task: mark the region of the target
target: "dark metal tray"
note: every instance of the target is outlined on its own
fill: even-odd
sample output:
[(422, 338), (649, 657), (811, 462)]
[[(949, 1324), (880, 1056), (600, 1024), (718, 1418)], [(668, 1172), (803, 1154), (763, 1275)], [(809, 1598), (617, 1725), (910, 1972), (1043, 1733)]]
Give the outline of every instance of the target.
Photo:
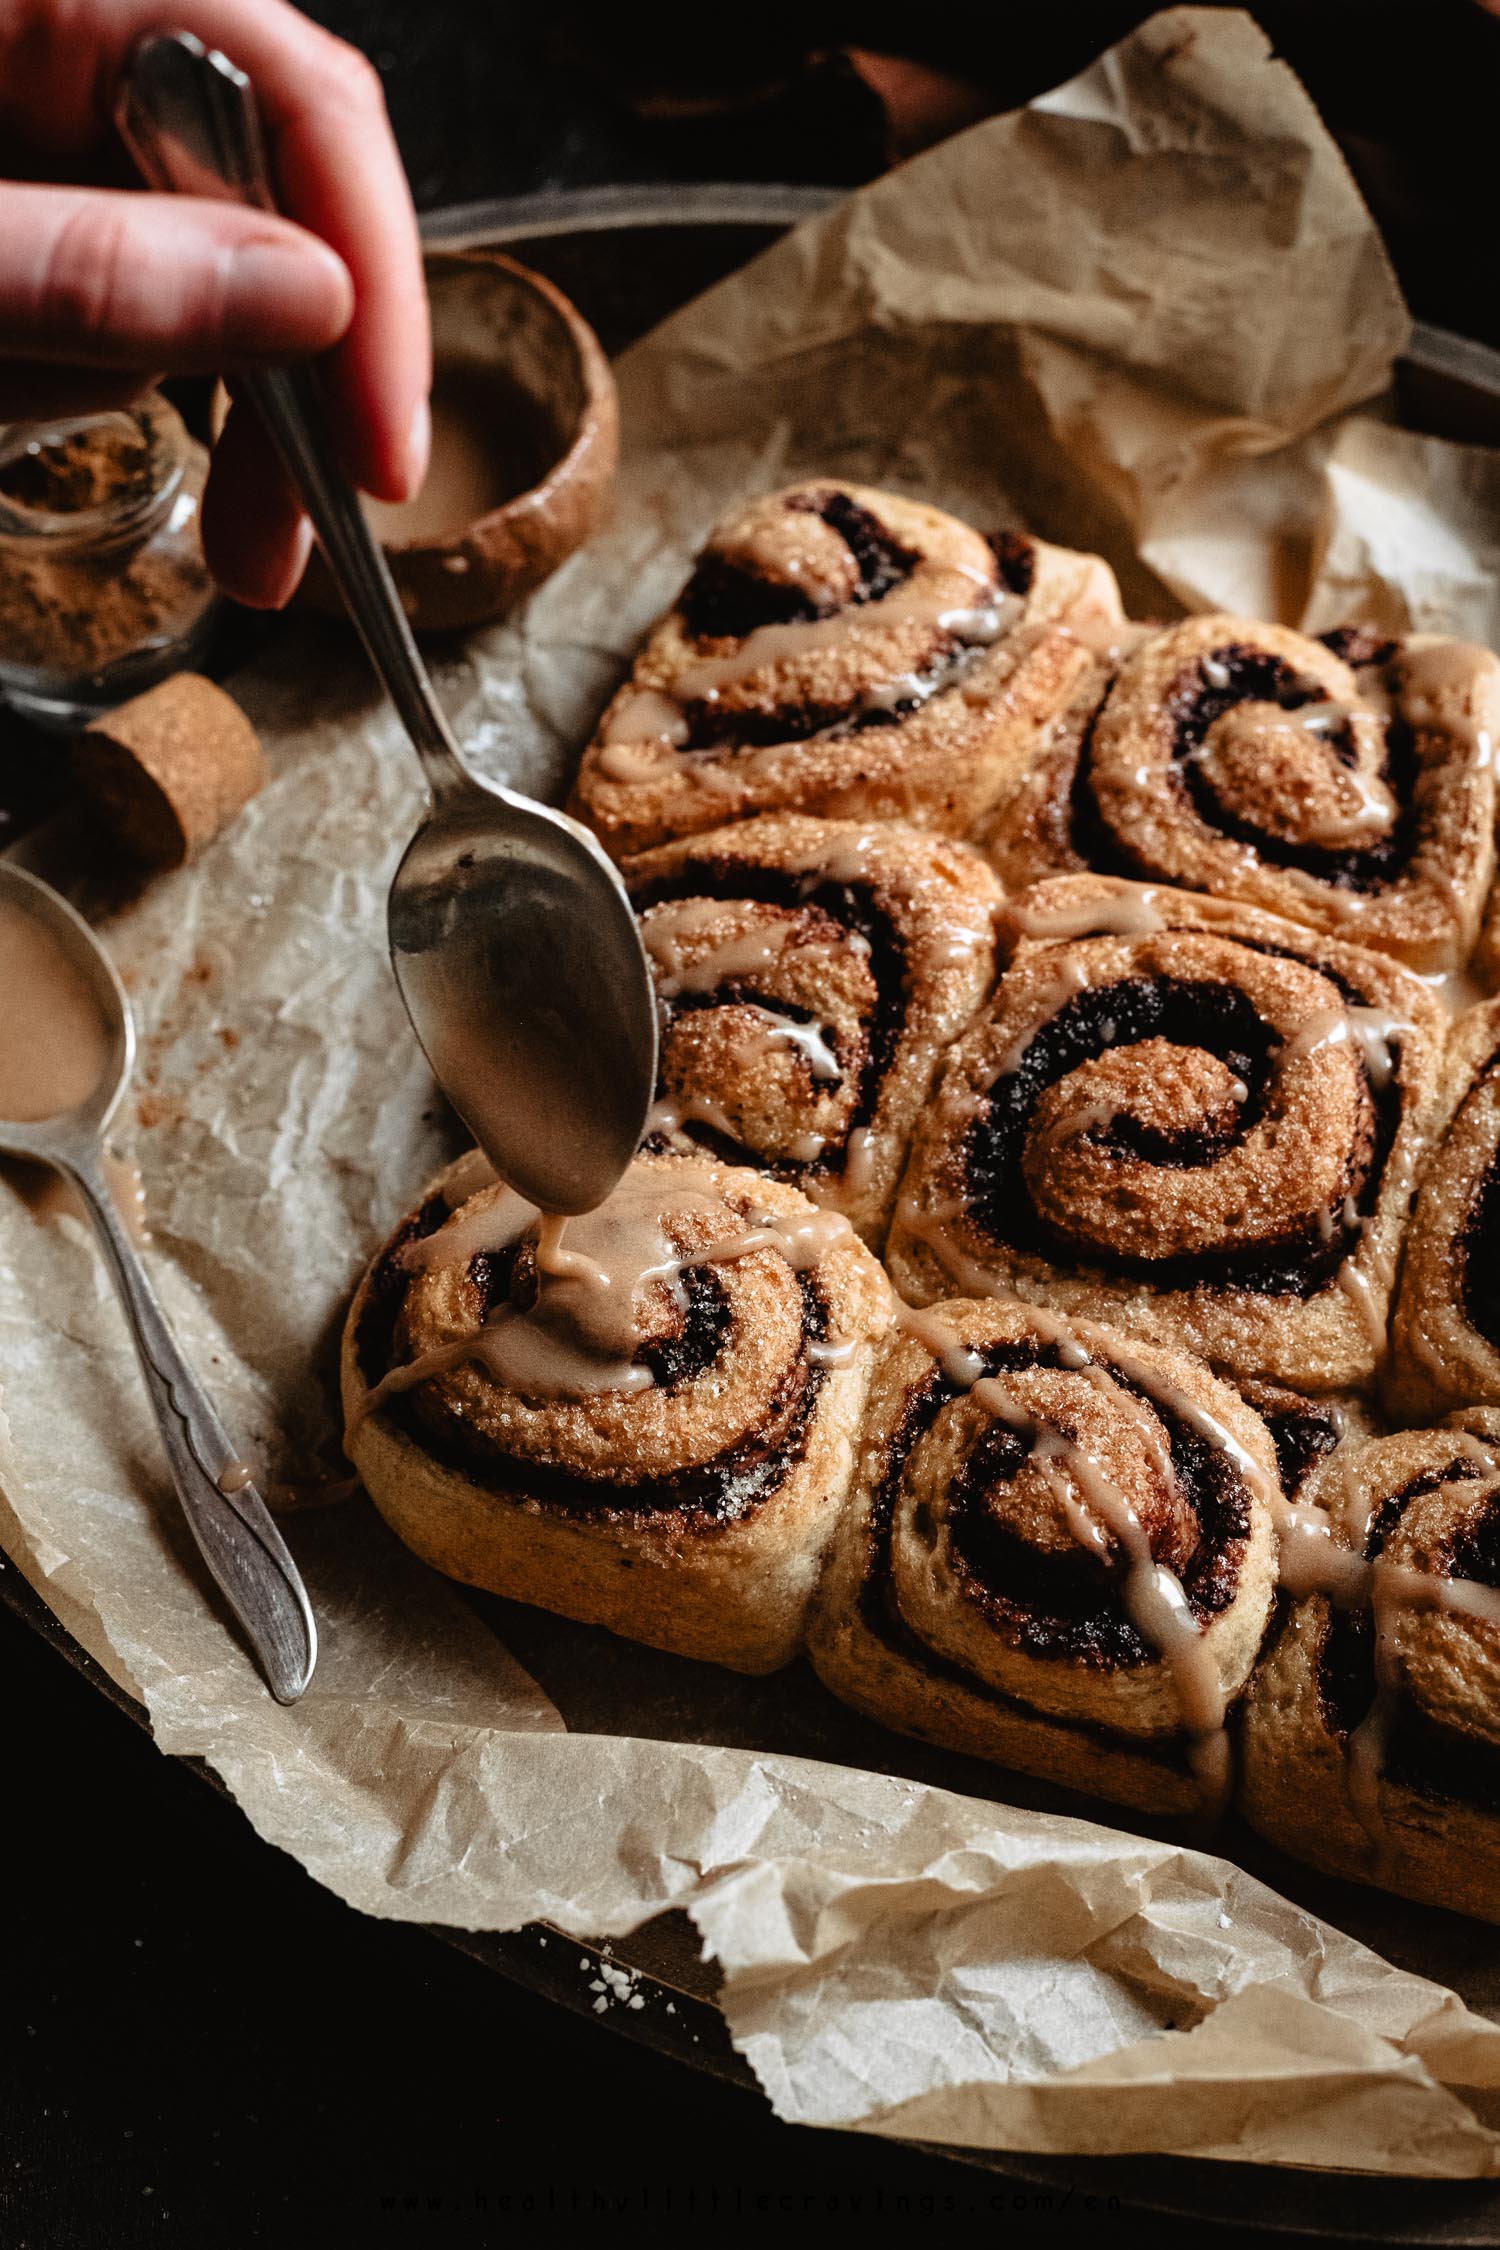
[[(430, 248), (503, 246), (559, 281), (615, 352), (799, 221), (829, 206), (839, 191), (818, 187), (710, 183), (661, 187), (593, 188), (463, 206), (426, 214), (422, 232)], [(1185, 2222), (1231, 2223), (1281, 2235), (1317, 2235), (1344, 2241), (1471, 2245), (1500, 2244), (1500, 2183), (1425, 2183), (1166, 2158), (1055, 2160), (947, 2149), (949, 2156), (1040, 2186), (1117, 2195), (1126, 2207)], [(433, 1931), (481, 1965), (625, 2037), (754, 2092), (755, 2077), (733, 2049), (714, 1998), (715, 1980), (684, 1917), (666, 1916), (612, 1949), (615, 1960), (635, 1973), (648, 2005), (596, 2014), (587, 1972), (600, 1951), (539, 1925), (504, 1935)], [(1398, 374), (1403, 419), (1436, 433), (1500, 443), (1500, 354), (1440, 331), (1418, 328)], [(79, 1646), (20, 1572), (0, 1554), (0, 1600), (132, 1719), (146, 1727), (148, 1715)], [(184, 1760), (199, 1779), (223, 1788), (205, 1762)]]

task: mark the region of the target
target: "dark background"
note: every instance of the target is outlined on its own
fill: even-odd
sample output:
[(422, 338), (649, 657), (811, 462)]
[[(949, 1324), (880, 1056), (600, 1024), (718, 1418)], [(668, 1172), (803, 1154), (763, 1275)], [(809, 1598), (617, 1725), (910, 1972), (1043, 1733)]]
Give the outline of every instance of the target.
[[(1139, 2214), (1054, 2204), (921, 2150), (780, 2126), (758, 2099), (648, 2053), (517, 1989), (421, 1931), (359, 1921), (253, 1836), (234, 1808), (170, 1760), (6, 1612), (0, 1610), (0, 1708), (11, 1714), (3, 1835), (7, 1924), (0, 2033), (0, 2243), (8, 2250), (118, 2250), (139, 2243), (497, 2242), (514, 2230), (567, 2241), (641, 2234), (735, 2239), (790, 2224), (794, 2208), (835, 2239), (869, 2230), (935, 2241), (957, 2225), (1015, 2242), (1136, 2244), (1170, 2239)], [(378, 61), (418, 201), (422, 207), (592, 182), (728, 177), (857, 183), (908, 142), (842, 49), (846, 43), (917, 58), (964, 81), (972, 113), (1011, 106), (1068, 75), (1150, 10), (1125, 4), (709, 11), (723, 22), (695, 30), (688, 10), (517, 9), (467, 0), (316, 0), (309, 12), (362, 45)], [(1318, 99), (1381, 220), (1414, 311), (1469, 333), (1500, 340), (1490, 247), (1500, 26), (1467, 0), (1270, 0), (1256, 12)]]

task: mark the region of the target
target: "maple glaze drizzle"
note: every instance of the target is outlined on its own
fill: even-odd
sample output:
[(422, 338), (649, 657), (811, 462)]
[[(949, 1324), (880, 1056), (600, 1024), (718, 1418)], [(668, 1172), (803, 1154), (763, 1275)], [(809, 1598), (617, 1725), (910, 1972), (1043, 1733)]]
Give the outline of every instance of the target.
[(753, 628), (728, 654), (691, 658), (677, 668), (671, 684), (631, 687), (618, 698), (601, 731), (601, 766), (610, 778), (626, 782), (647, 779), (657, 770), (660, 750), (681, 748), (689, 739), (688, 709), (718, 704), (725, 693), (763, 669), (798, 662), (846, 643), (857, 620), (880, 626), (915, 624), (955, 645), (960, 653), (950, 665), (929, 673), (900, 672), (888, 681), (870, 683), (859, 700), (859, 709), (876, 710), (921, 702), (963, 675), (965, 655), (990, 645), (1010, 629), (1025, 606), (1023, 598), (996, 587), (982, 572), (948, 559), (940, 567), (944, 579), (961, 578), (974, 592), (968, 605), (916, 578), (908, 579), (875, 601), (808, 620), (770, 623)]
[[(502, 1304), (472, 1333), (431, 1349), (381, 1378), (365, 1395), (356, 1422), (396, 1395), (464, 1365), (475, 1364), (505, 1389), (531, 1398), (579, 1400), (605, 1391), (631, 1395), (654, 1386), (653, 1371), (635, 1356), (643, 1339), (642, 1312), (651, 1292), (663, 1292), (681, 1315), (688, 1309), (685, 1275), (691, 1270), (731, 1264), (760, 1250), (774, 1251), (799, 1275), (853, 1237), (841, 1214), (814, 1207), (802, 1212), (755, 1208), (732, 1230), (686, 1252), (674, 1243), (672, 1220), (723, 1221), (728, 1213), (714, 1173), (686, 1160), (663, 1172), (632, 1169), (604, 1205), (577, 1218), (546, 1216), (507, 1187), (477, 1210), (465, 1204), (434, 1233), (404, 1247), (398, 1257), (411, 1270), (468, 1266), (476, 1256), (514, 1248), (527, 1233), (535, 1233), (538, 1289), (531, 1305)], [(838, 1366), (853, 1356), (854, 1345), (836, 1337), (817, 1339), (819, 1363)]]
[[(983, 1354), (966, 1344), (937, 1311), (902, 1305), (897, 1312), (898, 1328), (934, 1355), (947, 1382), (1030, 1442), (1030, 1457), (1058, 1499), (1064, 1518), (1078, 1543), (1107, 1556), (1114, 1541), (1127, 1559), (1121, 1590), (1126, 1615), (1144, 1643), (1156, 1652), (1171, 1677), (1188, 1742), (1188, 1760), (1206, 1810), (1219, 1810), (1227, 1800), (1232, 1782), (1225, 1690), (1203, 1630), (1194, 1618), (1180, 1577), (1155, 1557), (1147, 1532), (1128, 1496), (1082, 1444), (1049, 1424), (1038, 1428), (1035, 1414), (998, 1375), (987, 1373)], [(1166, 1449), (1138, 1400), (1129, 1396), (1066, 1320), (1029, 1306), (1028, 1313), (1067, 1369), (1086, 1375), (1145, 1432), (1161, 1466), (1168, 1460)], [(1251, 1489), (1265, 1494), (1269, 1487), (1258, 1466), (1221, 1423), (1132, 1353), (1115, 1354), (1113, 1365), (1159, 1405), (1178, 1414), (1250, 1472)]]
[[(1370, 1523), (1313, 1503), (1290, 1501), (1216, 1415), (1114, 1338), (1111, 1362), (1127, 1380), (1230, 1459), (1270, 1510), (1278, 1541), (1278, 1581), (1295, 1600), (1319, 1593), (1342, 1606), (1369, 1606), (1375, 1630), (1376, 1698), (1346, 1747), (1351, 1804), (1378, 1848), (1385, 1837), (1378, 1792), (1383, 1756), (1401, 1690), (1394, 1640), (1395, 1620), (1404, 1609), (1441, 1609), (1500, 1626), (1500, 1589), (1363, 1554)], [(1072, 1441), (1050, 1432), (1046, 1453), (1073, 1475), (1085, 1497), (1085, 1509), (1064, 1514), (1081, 1543), (1100, 1549), (1092, 1507), (1131, 1558), (1125, 1597), (1130, 1622), (1173, 1672), (1185, 1725), (1193, 1739), (1189, 1757), (1209, 1805), (1222, 1802), (1230, 1780), (1221, 1687), (1203, 1674), (1206, 1652), (1177, 1580), (1175, 1595), (1166, 1581), (1174, 1575), (1153, 1562), (1150, 1576), (1129, 1525), (1127, 1496), (1103, 1494), (1099, 1465)], [(1007, 1411), (1002, 1387), (984, 1374), (984, 1361), (934, 1311), (900, 1305), (898, 1327), (933, 1353), (949, 1383), (988, 1405), (1012, 1426), (1030, 1427), (1035, 1418)], [(1057, 1348), (1062, 1363), (1108, 1375), (1067, 1321), (1030, 1304), (1027, 1315)], [(904, 1224), (941, 1254), (956, 1250), (943, 1234), (943, 1214), (923, 1214), (903, 1205)], [(955, 1253), (970, 1272), (953, 1277), (977, 1296), (999, 1295), (982, 1270)], [(1472, 1437), (1467, 1445), (1491, 1475), (1500, 1468), (1491, 1452)], [(1186, 1630), (1197, 1636), (1197, 1653), (1188, 1648)]]

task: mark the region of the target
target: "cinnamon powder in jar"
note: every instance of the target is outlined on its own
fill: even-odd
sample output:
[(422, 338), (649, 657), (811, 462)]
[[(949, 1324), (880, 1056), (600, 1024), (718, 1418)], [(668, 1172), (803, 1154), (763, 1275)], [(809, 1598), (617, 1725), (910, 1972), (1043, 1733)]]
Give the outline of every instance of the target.
[(153, 393), (137, 407), (50, 424), (14, 424), (0, 436), (0, 695), (26, 715), (45, 724), (73, 726), (191, 662), (205, 640), (217, 600), (202, 552), (199, 515), (208, 457), (166, 400)]

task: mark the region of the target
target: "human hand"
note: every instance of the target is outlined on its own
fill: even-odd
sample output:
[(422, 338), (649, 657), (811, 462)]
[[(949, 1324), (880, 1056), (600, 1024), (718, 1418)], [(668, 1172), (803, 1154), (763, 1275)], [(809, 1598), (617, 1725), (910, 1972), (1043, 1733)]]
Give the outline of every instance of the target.
[[(426, 299), (415, 217), (375, 71), (363, 56), (278, 0), (179, 0), (171, 20), (224, 52), (254, 79), (287, 220), (210, 200), (153, 195), (99, 182), (128, 177), (111, 114), (122, 68), (137, 37), (162, 25), (160, 0), (0, 0), (0, 125), (10, 177), (0, 181), (0, 420), (78, 412), (125, 402), (162, 374), (225, 372), (325, 352), (331, 420), (345, 465), (359, 487), (387, 501), (408, 498), (425, 474), (431, 365)], [(220, 584), (252, 606), (279, 607), (293, 592), (309, 553), (311, 529), (257, 418), (235, 403), (214, 452), (204, 504), (204, 546)]]

